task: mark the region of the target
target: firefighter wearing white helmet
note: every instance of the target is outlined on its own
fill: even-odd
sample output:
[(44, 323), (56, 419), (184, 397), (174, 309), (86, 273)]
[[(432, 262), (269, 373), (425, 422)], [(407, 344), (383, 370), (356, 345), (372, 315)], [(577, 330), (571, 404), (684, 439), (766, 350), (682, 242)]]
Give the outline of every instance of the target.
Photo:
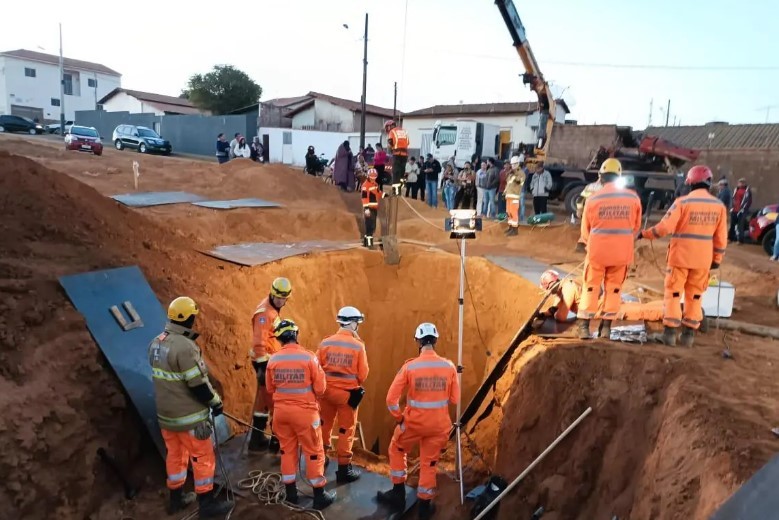
[(523, 188), (524, 188), (525, 176), (519, 156), (514, 155), (510, 160), (511, 170), (506, 179), (506, 187), (504, 193), (506, 201), (506, 208), (508, 217), (507, 220), (508, 227), (505, 234), (508, 236), (514, 236), (518, 234), (519, 221), (521, 200), (524, 195)]
[(325, 392), (319, 401), (323, 432), (322, 436), (325, 452), (332, 448), (331, 444), (332, 432), (336, 416), (339, 424), (336, 447), (338, 462), (336, 477), (338, 483), (348, 483), (359, 479), (360, 473), (351, 465), (353, 454), (352, 449), (359, 405), (364, 393), (363, 385), (369, 373), (369, 369), (365, 345), (357, 332), (360, 324), (366, 319), (360, 310), (352, 306), (344, 306), (338, 312), (335, 318), (340, 327), (336, 333), (322, 340), (318, 348), (317, 356), (325, 374), (327, 384)]
[[(420, 350), (418, 357), (406, 361), (394, 379), (388, 392), (386, 402), (390, 412), (397, 422), (389, 449), (392, 489), (378, 493), (378, 500), (397, 511), (405, 509), (405, 486), (407, 471), (407, 456), (418, 443), (420, 456), (420, 470), (417, 494), (419, 501), (419, 519), (429, 519), (434, 511), (432, 500), (436, 493), (437, 472), (436, 466), (441, 454), (447, 443), (452, 423), (448, 405), (458, 403), (460, 393), (457, 371), (453, 362), (436, 354), (435, 347), (440, 335), (434, 324), (426, 322), (417, 326), (414, 337)], [(407, 389), (405, 409), (401, 410), (400, 399)]]

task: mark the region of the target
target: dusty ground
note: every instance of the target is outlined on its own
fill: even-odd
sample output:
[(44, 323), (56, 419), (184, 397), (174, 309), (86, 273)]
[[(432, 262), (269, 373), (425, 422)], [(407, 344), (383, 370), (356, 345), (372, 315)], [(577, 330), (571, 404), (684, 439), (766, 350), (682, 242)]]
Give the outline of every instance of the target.
[[(358, 305), (368, 317), (362, 329), (373, 370), (361, 414), (367, 442), (385, 449), (390, 425), (382, 399), (397, 366), (414, 354), (411, 332), (420, 320), (434, 320), (443, 332), (442, 352), (454, 358), (456, 346), (457, 259), (455, 246), (438, 227), (445, 213), (411, 202), (422, 218), (401, 203), (399, 235), (433, 244), (445, 252), (404, 245), (399, 268), (385, 266), (380, 252), (359, 251), (295, 258), (249, 270), (199, 254), (196, 250), (239, 241), (358, 240), (359, 204), (356, 194), (345, 195), (290, 168), (234, 161), (223, 167), (207, 162), (107, 150), (102, 158), (66, 151), (37, 139), (0, 136), (0, 402), (5, 412), (0, 420), (0, 473), (5, 474), (0, 496), (16, 518), (157, 518), (163, 495), (164, 471), (139, 430), (137, 419), (90, 337), (79, 314), (68, 303), (55, 279), (60, 275), (131, 264), (139, 264), (162, 302), (182, 293), (194, 296), (202, 306), (201, 344), (230, 411), (248, 417), (254, 382), (248, 364), (249, 316), (274, 276), (291, 276), (296, 291), (284, 313), (301, 322), (303, 344), (311, 346), (334, 329), (333, 314), (340, 305)], [(503, 507), (501, 518), (527, 518), (536, 506), (545, 505), (550, 518), (705, 518), (779, 448), (767, 429), (777, 424), (777, 343), (742, 335), (729, 335), (736, 361), (721, 359), (722, 335), (709, 334), (691, 351), (597, 343), (584, 347), (568, 340), (542, 343), (532, 339), (515, 357), (513, 367), (495, 389), (499, 405), (487, 419), (468, 427), (491, 468), (511, 479), (587, 406), (594, 406), (594, 414), (533, 473)], [(573, 252), (577, 231), (567, 226), (529, 230), (507, 244), (500, 226), (491, 226), (469, 246), (468, 276), (471, 292), (466, 295), (464, 396), (467, 401), (493, 358), (500, 354), (537, 300), (538, 291), (525, 281), (490, 264), (476, 255), (518, 253), (574, 268), (583, 258)], [(776, 325), (778, 314), (774, 302), (779, 272), (755, 247), (729, 248), (722, 277), (738, 286), (734, 319)], [(132, 211), (103, 196), (132, 191), (132, 160), (141, 163), (141, 190), (184, 190), (216, 198), (260, 197), (284, 203), (284, 209), (215, 211), (184, 204)], [(134, 478), (145, 485), (134, 502), (121, 501), (119, 486), (93, 454), (102, 446), (133, 468)], [(662, 287), (663, 244), (642, 244), (632, 280), (655, 290)], [(456, 487), (442, 480), (441, 506), (458, 518)], [(484, 463), (467, 457), (469, 486), (484, 477)], [(265, 510), (257, 507), (238, 512), (237, 518), (264, 518)]]

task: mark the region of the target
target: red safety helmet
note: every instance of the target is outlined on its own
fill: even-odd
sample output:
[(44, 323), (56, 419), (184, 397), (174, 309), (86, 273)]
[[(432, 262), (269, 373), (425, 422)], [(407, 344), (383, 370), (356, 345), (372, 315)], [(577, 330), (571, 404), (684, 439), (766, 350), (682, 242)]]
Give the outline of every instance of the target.
[(378, 175), (377, 170), (374, 168), (370, 168), (367, 173), (367, 176), (369, 180), (376, 181), (378, 177)]
[(547, 270), (541, 275), (540, 282), (540, 286), (544, 291), (548, 290), (556, 283), (560, 281), (560, 276), (558, 272), (554, 270)]
[(691, 168), (688, 172), (685, 181), (687, 185), (692, 185), (702, 183), (709, 184), (710, 186), (712, 179), (713, 175), (709, 167), (702, 165), (696, 165)]
[(391, 128), (395, 127), (396, 126), (396, 122), (393, 120), (387, 120), (386, 122), (385, 120), (384, 126), (385, 132), (389, 132)]

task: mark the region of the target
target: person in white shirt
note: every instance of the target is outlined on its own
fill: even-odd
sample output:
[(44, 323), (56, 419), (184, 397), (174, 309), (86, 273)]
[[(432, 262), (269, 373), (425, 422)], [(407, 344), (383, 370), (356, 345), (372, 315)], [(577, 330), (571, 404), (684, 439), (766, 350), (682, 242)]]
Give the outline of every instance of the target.
[(251, 147), (246, 143), (246, 139), (242, 136), (238, 138), (238, 142), (234, 150), (234, 154), (236, 158), (251, 158)]
[(405, 193), (405, 197), (409, 198), (409, 193), (411, 193), (411, 198), (416, 200), (419, 190), (419, 176), (420, 170), (415, 157), (410, 157), (405, 167), (405, 182), (406, 188)]
[(530, 189), (533, 199), (534, 214), (539, 215), (547, 212), (547, 205), (548, 197), (553, 186), (553, 180), (550, 172), (544, 168), (543, 164), (539, 163), (536, 170), (533, 175), (530, 184)]
[(241, 137), (241, 133), (235, 133), (234, 135), (234, 139), (230, 141), (230, 146), (229, 150), (230, 158), (234, 158), (236, 157), (235, 153), (235, 149), (239, 142), (239, 138)]

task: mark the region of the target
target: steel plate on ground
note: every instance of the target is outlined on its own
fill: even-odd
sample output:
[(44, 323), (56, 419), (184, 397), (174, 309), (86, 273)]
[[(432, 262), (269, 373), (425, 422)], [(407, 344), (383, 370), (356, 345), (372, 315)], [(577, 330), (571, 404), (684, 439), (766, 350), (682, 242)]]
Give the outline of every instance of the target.
[(187, 203), (191, 203), (205, 200), (205, 198), (198, 195), (186, 192), (174, 191), (170, 192), (146, 192), (115, 195), (110, 197), (125, 205), (132, 207), (144, 207), (169, 204)]
[(220, 209), (225, 210), (241, 208), (266, 208), (281, 207), (281, 204), (271, 201), (255, 198), (242, 198), (244, 199), (222, 200), (209, 200), (193, 202), (193, 205), (214, 209)]
[(324, 252), (357, 248), (361, 244), (346, 242), (338, 242), (326, 241), (314, 241), (291, 243), (286, 244), (258, 242), (219, 246), (209, 251), (204, 251), (203, 254), (246, 266), (257, 266), (289, 257), (316, 252)]
[(151, 369), (147, 352), (149, 343), (164, 330), (166, 319), (165, 311), (140, 270), (137, 266), (133, 266), (60, 277), (59, 281), (75, 307), (85, 318), (87, 327), (119, 378), (161, 454), (166, 453), (157, 420)]
[[(347, 484), (337, 484), (335, 474), (338, 465), (332, 460), (326, 472), (327, 481), (326, 490), (337, 492), (336, 502), (323, 511), (325, 518), (332, 520), (376, 520), (400, 517), (397, 513), (394, 514), (376, 501), (376, 491), (391, 489), (392, 485), (390, 479), (360, 468), (362, 474), (360, 480)], [(248, 455), (244, 449), (246, 443), (244, 435), (232, 439), (220, 448), (222, 459), (231, 481), (237, 488), (237, 482), (247, 477), (250, 471), (259, 470), (280, 473), (280, 456), (266, 453), (260, 455), (254, 454)], [(313, 503), (313, 490), (299, 478), (297, 484), (299, 491), (300, 506), (310, 508)], [(416, 491), (406, 485), (406, 513), (416, 504)], [(236, 490), (239, 494), (252, 500), (257, 500), (249, 490)]]
[(779, 494), (777, 490), (777, 482), (779, 482), (779, 455), (775, 456), (746, 482), (711, 516), (709, 520), (779, 520)]
[[(518, 256), (504, 256), (488, 255), (484, 257), (499, 266), (509, 271), (519, 275), (536, 285), (539, 283), (542, 273), (549, 269), (553, 269), (553, 267), (528, 257)], [(567, 275), (567, 272), (554, 268), (562, 276)]]

